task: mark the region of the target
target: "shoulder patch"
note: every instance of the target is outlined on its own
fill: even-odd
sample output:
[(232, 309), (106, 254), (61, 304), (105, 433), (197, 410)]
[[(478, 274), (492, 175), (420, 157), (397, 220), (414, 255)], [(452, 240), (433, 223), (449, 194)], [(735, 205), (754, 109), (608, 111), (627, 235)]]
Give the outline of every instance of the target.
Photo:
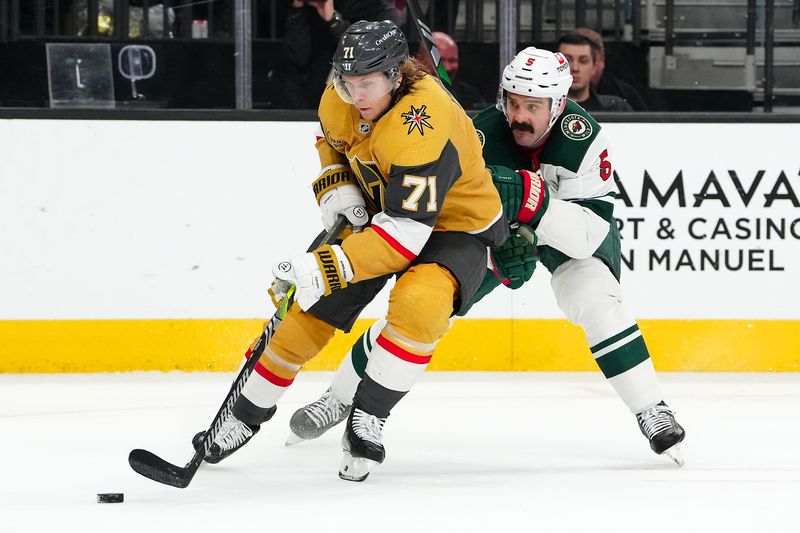
[(584, 117), (578, 114), (569, 114), (564, 117), (561, 122), (561, 129), (564, 135), (571, 140), (580, 141), (585, 140), (591, 137), (593, 131), (591, 123)]
[(485, 144), (485, 136), (483, 132), (481, 130), (477, 129), (476, 130), (477, 135), (481, 146), (482, 148)]
[(408, 125), (407, 135), (410, 135), (415, 129), (418, 130), (421, 135), (424, 136), (424, 127), (434, 129), (432, 125), (427, 121), (432, 117), (426, 113), (427, 105), (423, 105), (419, 108), (415, 108), (413, 104), (410, 107), (410, 111), (401, 114), (401, 117), (406, 120), (401, 125)]

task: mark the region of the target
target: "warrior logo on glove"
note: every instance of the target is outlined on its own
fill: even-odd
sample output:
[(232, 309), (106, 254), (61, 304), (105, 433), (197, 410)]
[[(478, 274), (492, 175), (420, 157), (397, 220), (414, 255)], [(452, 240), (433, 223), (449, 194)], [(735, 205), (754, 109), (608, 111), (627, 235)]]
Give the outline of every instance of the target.
[(281, 272), (286, 273), (290, 271), (292, 267), (291, 263), (289, 262), (282, 262), (277, 265), (277, 269)]
[(317, 255), (321, 269), (324, 274), (325, 290), (326, 295), (335, 290), (339, 290), (348, 284), (341, 278), (336, 259), (330, 246), (323, 246), (312, 252)]
[(533, 172), (526, 170), (518, 170), (519, 175), (523, 177), (523, 185), (525, 192), (524, 196), (525, 200), (516, 217), (518, 221), (529, 225), (533, 228), (537, 227), (549, 204), (549, 198), (547, 185), (539, 170)]

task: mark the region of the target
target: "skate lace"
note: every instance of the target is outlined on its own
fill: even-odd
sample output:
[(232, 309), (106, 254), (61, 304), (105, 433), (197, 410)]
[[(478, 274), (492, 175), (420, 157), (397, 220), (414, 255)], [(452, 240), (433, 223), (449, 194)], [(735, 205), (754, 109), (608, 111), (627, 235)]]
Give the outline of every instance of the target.
[(649, 439), (655, 435), (665, 430), (672, 428), (673, 424), (673, 412), (668, 406), (659, 404), (638, 414), (637, 417), (640, 425)]
[(385, 418), (379, 418), (356, 408), (353, 414), (353, 431), (360, 439), (374, 443), (382, 446), (382, 428), (386, 420)]
[(230, 450), (240, 445), (247, 439), (253, 435), (253, 431), (247, 425), (231, 415), (223, 423), (214, 441), (223, 450)]
[(338, 400), (328, 388), (321, 398), (306, 407), (306, 413), (318, 428), (323, 427), (334, 421), (338, 421), (341, 415), (347, 407)]

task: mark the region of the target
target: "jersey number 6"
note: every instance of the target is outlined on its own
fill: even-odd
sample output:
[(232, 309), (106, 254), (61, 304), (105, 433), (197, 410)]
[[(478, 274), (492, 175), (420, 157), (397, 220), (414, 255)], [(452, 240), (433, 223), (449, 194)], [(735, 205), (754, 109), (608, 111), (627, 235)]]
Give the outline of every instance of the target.
[(607, 159), (608, 155), (608, 150), (604, 149), (600, 155), (600, 164), (599, 168), (600, 176), (603, 181), (607, 181), (611, 177), (612, 173), (612, 167), (611, 162)]

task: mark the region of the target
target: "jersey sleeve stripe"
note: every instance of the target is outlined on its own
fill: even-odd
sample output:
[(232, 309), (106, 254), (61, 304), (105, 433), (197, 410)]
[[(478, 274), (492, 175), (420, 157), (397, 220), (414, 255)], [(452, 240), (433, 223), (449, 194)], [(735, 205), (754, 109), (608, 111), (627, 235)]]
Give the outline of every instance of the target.
[(372, 222), (372, 227), (378, 226), (384, 233), (393, 239), (392, 241), (388, 240), (382, 233), (381, 235), (394, 248), (400, 252), (402, 248), (411, 254), (400, 253), (410, 260), (419, 255), (428, 240), (433, 230), (433, 228), (420, 221), (409, 218), (390, 215), (384, 211), (375, 215)]
[(418, 256), (406, 248), (379, 226), (373, 223), (370, 227), (390, 245), (394, 249), (409, 261), (412, 261)]

